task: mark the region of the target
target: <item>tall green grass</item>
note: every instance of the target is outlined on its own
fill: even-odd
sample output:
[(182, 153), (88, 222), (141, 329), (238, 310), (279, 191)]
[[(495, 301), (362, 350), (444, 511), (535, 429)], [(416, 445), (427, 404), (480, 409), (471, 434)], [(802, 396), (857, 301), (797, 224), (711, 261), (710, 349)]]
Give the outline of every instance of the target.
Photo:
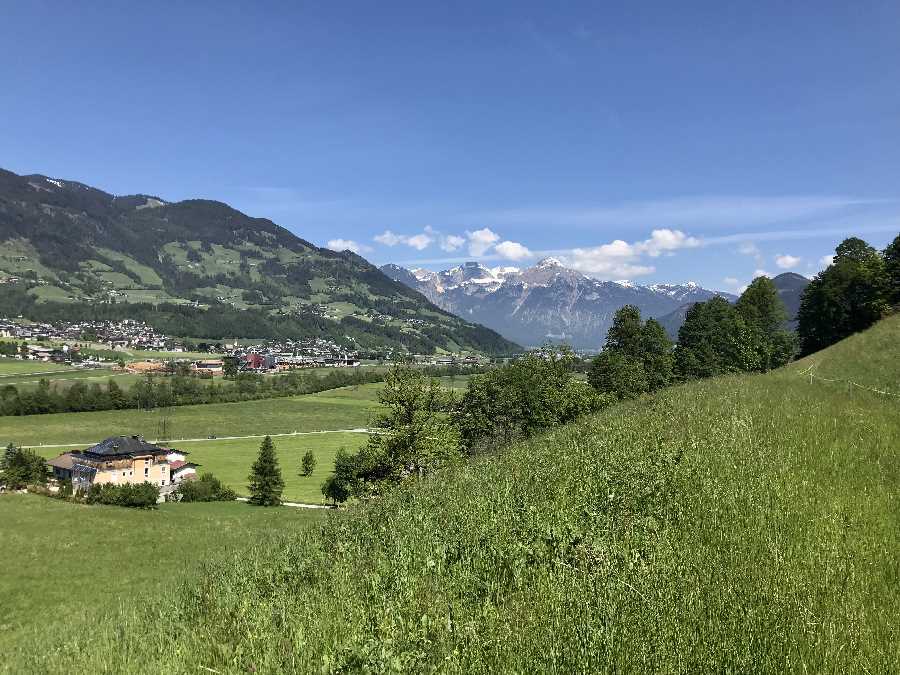
[[(9, 654), (12, 669), (81, 672), (424, 672), (899, 672), (900, 661), (900, 405), (894, 398), (808, 382), (795, 366), (767, 375), (722, 378), (674, 388), (622, 405), (435, 478), (408, 485), (380, 501), (331, 516), (324, 525), (210, 567), (199, 582), (183, 586), (173, 602), (62, 636), (57, 641)], [(855, 350), (898, 373), (897, 339), (888, 354), (866, 355), (863, 335)], [(897, 321), (874, 327), (868, 338), (899, 329)]]

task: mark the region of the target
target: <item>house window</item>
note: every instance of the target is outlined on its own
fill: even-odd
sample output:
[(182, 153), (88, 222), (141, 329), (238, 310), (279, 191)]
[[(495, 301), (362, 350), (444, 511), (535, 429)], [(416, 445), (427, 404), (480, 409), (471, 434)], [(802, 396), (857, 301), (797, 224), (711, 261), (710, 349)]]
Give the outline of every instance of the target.
[(145, 478), (149, 476), (149, 467), (145, 466), (144, 470), (144, 474)]
[(166, 483), (165, 479), (162, 479), (160, 482), (160, 483), (163, 487)]

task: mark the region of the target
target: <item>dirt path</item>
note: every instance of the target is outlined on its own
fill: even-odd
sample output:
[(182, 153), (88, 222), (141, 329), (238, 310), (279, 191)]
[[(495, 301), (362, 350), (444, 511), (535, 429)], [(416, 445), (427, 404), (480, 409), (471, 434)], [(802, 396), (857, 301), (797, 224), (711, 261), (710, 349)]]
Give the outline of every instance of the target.
[[(237, 436), (221, 436), (214, 438), (195, 438), (167, 439), (163, 441), (147, 439), (147, 442), (153, 443), (164, 442), (170, 445), (180, 443), (213, 442), (228, 440), (259, 439), (269, 436), (273, 438), (284, 437), (342, 433), (377, 433), (366, 428), (355, 428), (353, 429), (328, 430), (301, 432), (294, 432)], [(90, 442), (74, 442), (63, 444), (26, 445), (21, 447), (32, 449), (39, 448), (67, 448), (75, 446), (83, 446), (87, 447), (95, 444), (100, 441), (92, 441)]]

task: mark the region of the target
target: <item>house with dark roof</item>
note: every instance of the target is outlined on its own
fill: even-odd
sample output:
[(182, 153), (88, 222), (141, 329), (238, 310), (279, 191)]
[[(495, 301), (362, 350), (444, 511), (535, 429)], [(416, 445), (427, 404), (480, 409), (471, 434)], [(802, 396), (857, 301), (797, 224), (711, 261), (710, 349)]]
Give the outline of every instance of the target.
[(57, 479), (70, 479), (75, 491), (90, 489), (91, 485), (108, 483), (117, 484), (150, 482), (163, 488), (173, 485), (169, 457), (171, 450), (148, 442), (139, 436), (114, 436), (84, 450), (63, 454), (47, 462)]

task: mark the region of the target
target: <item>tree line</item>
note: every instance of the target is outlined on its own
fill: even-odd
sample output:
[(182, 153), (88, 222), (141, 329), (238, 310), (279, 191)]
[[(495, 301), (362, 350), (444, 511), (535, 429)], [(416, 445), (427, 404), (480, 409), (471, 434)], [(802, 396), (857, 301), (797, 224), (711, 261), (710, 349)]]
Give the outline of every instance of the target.
[[(312, 374), (297, 370), (278, 375), (267, 376), (256, 373), (236, 373), (224, 381), (194, 376), (182, 368), (175, 366), (171, 375), (148, 374), (125, 390), (111, 377), (104, 386), (96, 382), (89, 385), (79, 381), (63, 386), (52, 385), (46, 378), (39, 380), (37, 387), (20, 389), (13, 385), (0, 386), (0, 416), (18, 416), (67, 412), (78, 412), (125, 409), (147, 410), (187, 405), (236, 402), (310, 394), (342, 387), (381, 382), (386, 376), (381, 372), (371, 369), (333, 369), (323, 374)], [(454, 377), (462, 372), (478, 372), (484, 368), (468, 368), (464, 370), (457, 366), (428, 366), (423, 371), (434, 377), (450, 376)]]
[(0, 386), (0, 415), (30, 415), (54, 413), (126, 409), (150, 409), (187, 405), (246, 401), (308, 394), (346, 386), (380, 382), (384, 375), (370, 369), (334, 369), (323, 375), (304, 374), (297, 370), (280, 375), (266, 376), (254, 373), (240, 373), (231, 380), (219, 381), (177, 374), (169, 376), (148, 375), (136, 382), (129, 389), (124, 389), (111, 377), (104, 386), (97, 382), (88, 385), (78, 380), (67, 386), (51, 386), (48, 380), (42, 378), (36, 388), (19, 388), (13, 385)]

